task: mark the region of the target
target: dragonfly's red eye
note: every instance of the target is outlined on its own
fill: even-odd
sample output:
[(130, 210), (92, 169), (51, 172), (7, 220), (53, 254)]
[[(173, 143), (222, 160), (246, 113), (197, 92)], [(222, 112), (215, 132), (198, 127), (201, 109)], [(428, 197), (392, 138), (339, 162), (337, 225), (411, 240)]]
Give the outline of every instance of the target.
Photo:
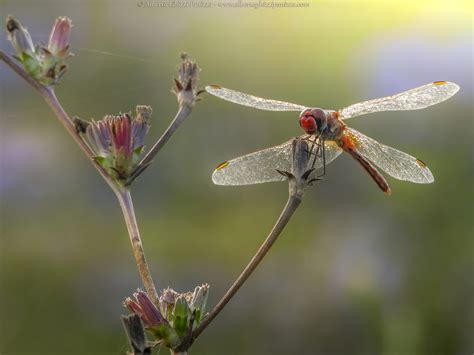
[(309, 109), (302, 112), (300, 116), (299, 121), (300, 125), (307, 134), (313, 134), (317, 132), (322, 133), (326, 128), (327, 124), (327, 120), (325, 112), (321, 109), (317, 108)]
[(299, 123), (303, 130), (308, 134), (314, 134), (317, 130), (318, 129), (315, 118), (312, 116), (310, 112), (309, 112), (302, 114), (299, 119)]

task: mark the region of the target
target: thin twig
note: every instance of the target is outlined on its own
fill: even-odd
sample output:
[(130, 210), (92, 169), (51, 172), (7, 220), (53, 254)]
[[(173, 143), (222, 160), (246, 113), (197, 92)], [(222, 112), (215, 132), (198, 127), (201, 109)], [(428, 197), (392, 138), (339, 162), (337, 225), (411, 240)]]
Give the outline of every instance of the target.
[(200, 70), (196, 63), (190, 59), (186, 53), (182, 53), (181, 58), (182, 62), (178, 70), (178, 74), (179, 78), (174, 78), (174, 86), (172, 91), (176, 95), (179, 106), (179, 109), (176, 115), (168, 127), (162, 135), (149, 151), (143, 159), (139, 162), (134, 170), (130, 175), (125, 185), (128, 186), (149, 166), (157, 154), (186, 119), (190, 114), (197, 100), (197, 96), (202, 92), (197, 90), (199, 79), (198, 74)]
[(114, 190), (120, 203), (132, 245), (132, 247), (137, 265), (146, 291), (148, 295), (155, 305), (159, 304), (158, 295), (150, 272), (146, 260), (140, 235), (136, 219), (132, 199), (128, 188)]
[(209, 314), (195, 330), (193, 333), (193, 339), (197, 338), (221, 311), (236, 293), (249, 277), (259, 264), (277, 239), (300, 204), (301, 202), (301, 197), (294, 194), (290, 194), (287, 203), (270, 233), (251, 260), (239, 276), (221, 299)]
[(177, 130), (180, 126), (186, 119), (193, 109), (187, 105), (182, 105), (174, 118), (171, 123), (159, 139), (142, 159), (131, 174), (126, 184), (127, 186), (131, 184), (151, 163), (157, 154)]

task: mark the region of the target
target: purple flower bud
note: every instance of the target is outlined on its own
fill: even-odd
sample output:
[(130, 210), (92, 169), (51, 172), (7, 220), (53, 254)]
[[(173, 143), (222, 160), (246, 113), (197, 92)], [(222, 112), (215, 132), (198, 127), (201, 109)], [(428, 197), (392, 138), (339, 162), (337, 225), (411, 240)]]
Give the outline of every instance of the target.
[(19, 58), (22, 59), (24, 54), (31, 56), (35, 56), (35, 48), (30, 35), (26, 28), (23, 27), (20, 22), (13, 17), (8, 15), (6, 23), (6, 27), (8, 34), (8, 38), (11, 42)]
[(57, 56), (67, 56), (68, 54), (70, 33), (72, 25), (72, 23), (70, 19), (66, 17), (60, 17), (56, 19), (51, 32), (47, 49), (52, 55)]
[(109, 130), (109, 134), (111, 138), (111, 142), (115, 157), (121, 156), (126, 160), (130, 159), (133, 152), (132, 143), (131, 118), (129, 114), (123, 114), (119, 116), (106, 116), (104, 120), (106, 121)]
[(166, 324), (167, 322), (161, 314), (157, 307), (154, 305), (148, 296), (147, 293), (141, 290), (137, 290), (137, 291), (134, 295), (135, 300), (129, 297), (124, 301), (124, 305), (132, 312), (138, 314), (147, 328), (153, 327), (157, 326), (161, 324)]
[(97, 156), (105, 157), (109, 153), (110, 141), (109, 130), (106, 121), (102, 120), (97, 122), (93, 120), (86, 128), (86, 135), (88, 142), (93, 150)]
[(129, 297), (127, 297), (124, 302), (124, 306), (128, 308), (132, 313), (135, 313), (141, 316), (142, 312), (142, 309), (138, 303), (131, 298)]
[(134, 295), (140, 306), (142, 311), (142, 318), (144, 322), (147, 327), (152, 327), (166, 322), (164, 318), (158, 309), (153, 303), (148, 296), (144, 291), (138, 290)]
[(149, 129), (149, 121), (152, 111), (151, 107), (147, 106), (137, 106), (136, 117), (132, 118), (128, 113), (117, 115), (119, 116), (108, 115), (99, 121), (93, 121), (89, 124), (75, 120), (76, 128), (86, 142), (94, 153), (96, 159), (109, 174), (113, 178), (123, 181), (127, 179), (140, 160), (140, 156), (143, 152), (144, 139)]
[(134, 313), (139, 315), (144, 325), (161, 345), (175, 350), (183, 341), (187, 341), (192, 334), (192, 332), (201, 322), (205, 314), (205, 304), (210, 285), (204, 284), (195, 288), (194, 292), (179, 293), (170, 288), (164, 289), (159, 298), (158, 304), (154, 304), (144, 291), (139, 290), (133, 295), (134, 299), (129, 297), (124, 302), (124, 306)]

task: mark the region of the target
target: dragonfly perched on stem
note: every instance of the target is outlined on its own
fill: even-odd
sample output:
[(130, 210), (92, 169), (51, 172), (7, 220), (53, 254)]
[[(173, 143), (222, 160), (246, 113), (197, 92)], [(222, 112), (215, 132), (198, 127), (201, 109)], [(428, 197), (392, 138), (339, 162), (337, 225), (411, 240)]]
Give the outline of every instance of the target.
[[(384, 193), (391, 194), (389, 184), (375, 166), (397, 179), (417, 183), (433, 183), (434, 177), (424, 162), (394, 148), (382, 144), (354, 129), (347, 126), (345, 121), (350, 118), (371, 113), (385, 111), (414, 110), (422, 109), (444, 101), (453, 96), (459, 89), (459, 85), (445, 81), (436, 81), (395, 95), (357, 103), (339, 110), (330, 110), (318, 108), (312, 108), (292, 103), (262, 98), (214, 85), (205, 87), (207, 92), (222, 99), (242, 105), (269, 111), (293, 111), (300, 112), (299, 123), (305, 134), (301, 138), (310, 140), (313, 157), (312, 166), (317, 169), (322, 168), (324, 175), (325, 167), (344, 151), (357, 161)], [(252, 153), (220, 164), (213, 173), (213, 183), (221, 185), (244, 185), (275, 181), (280, 181), (286, 179), (276, 170), (288, 170), (291, 159), (292, 140), (280, 145)]]

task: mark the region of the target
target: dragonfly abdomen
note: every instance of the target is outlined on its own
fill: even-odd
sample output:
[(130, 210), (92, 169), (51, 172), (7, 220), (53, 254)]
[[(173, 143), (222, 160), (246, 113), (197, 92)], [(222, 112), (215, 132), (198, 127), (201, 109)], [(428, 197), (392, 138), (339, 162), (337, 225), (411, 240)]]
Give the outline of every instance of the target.
[(361, 165), (364, 169), (371, 177), (374, 181), (385, 194), (390, 195), (391, 193), (390, 187), (385, 179), (380, 173), (357, 149), (353, 143), (348, 136), (344, 136), (339, 140), (337, 141), (338, 145)]

